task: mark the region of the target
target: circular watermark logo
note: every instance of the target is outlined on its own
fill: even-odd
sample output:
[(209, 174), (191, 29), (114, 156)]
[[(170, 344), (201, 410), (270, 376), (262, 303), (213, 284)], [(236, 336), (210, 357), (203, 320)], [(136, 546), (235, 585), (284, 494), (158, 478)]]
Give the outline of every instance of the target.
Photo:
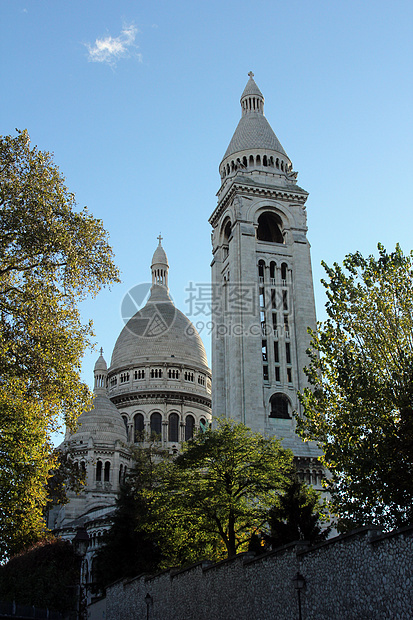
[(159, 336), (169, 330), (175, 318), (176, 310), (172, 302), (168, 298), (163, 299), (158, 297), (155, 292), (151, 297), (151, 283), (145, 282), (134, 286), (127, 292), (122, 301), (121, 306), (121, 316), (128, 330), (137, 336), (150, 338)]

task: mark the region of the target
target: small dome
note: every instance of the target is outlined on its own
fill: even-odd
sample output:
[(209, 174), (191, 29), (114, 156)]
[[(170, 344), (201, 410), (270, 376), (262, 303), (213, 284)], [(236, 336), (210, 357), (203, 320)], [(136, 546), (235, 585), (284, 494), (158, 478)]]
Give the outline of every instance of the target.
[(151, 267), (157, 264), (161, 264), (164, 265), (169, 266), (167, 256), (165, 251), (161, 244), (161, 238), (159, 238), (159, 244), (154, 253), (152, 260)]
[(83, 412), (78, 419), (78, 427), (75, 433), (69, 437), (69, 441), (81, 441), (87, 445), (90, 437), (92, 437), (94, 444), (100, 443), (109, 444), (114, 444), (117, 440), (127, 443), (127, 437), (125, 425), (122, 418), (115, 405), (104, 395), (98, 394), (93, 398), (93, 409)]
[(107, 369), (107, 365), (105, 360), (103, 357), (103, 350), (101, 349), (99, 358), (97, 360), (94, 367), (94, 371), (106, 371)]
[(149, 361), (155, 363), (168, 362), (173, 363), (188, 364), (207, 369), (208, 365), (205, 349), (199, 334), (186, 316), (175, 307), (164, 287), (154, 285), (152, 289), (151, 296), (146, 305), (131, 318), (123, 329), (117, 340), (113, 351), (110, 371)]
[(244, 97), (251, 96), (257, 96), (263, 99), (265, 99), (264, 98), (254, 79), (253, 80), (254, 74), (251, 72), (248, 74), (250, 79), (249, 79), (245, 88), (241, 96), (241, 101)]

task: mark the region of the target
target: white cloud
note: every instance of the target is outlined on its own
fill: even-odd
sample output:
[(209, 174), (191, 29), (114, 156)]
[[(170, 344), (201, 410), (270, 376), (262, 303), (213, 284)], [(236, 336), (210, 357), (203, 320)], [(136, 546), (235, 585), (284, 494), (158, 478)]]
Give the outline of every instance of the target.
[(133, 50), (137, 48), (135, 40), (138, 29), (134, 24), (124, 26), (119, 36), (115, 38), (109, 35), (101, 39), (97, 39), (93, 45), (89, 43), (85, 44), (88, 50), (88, 58), (89, 62), (105, 62), (113, 66), (115, 65), (117, 60), (135, 55), (141, 63), (142, 61), (142, 54), (138, 53), (133, 54)]

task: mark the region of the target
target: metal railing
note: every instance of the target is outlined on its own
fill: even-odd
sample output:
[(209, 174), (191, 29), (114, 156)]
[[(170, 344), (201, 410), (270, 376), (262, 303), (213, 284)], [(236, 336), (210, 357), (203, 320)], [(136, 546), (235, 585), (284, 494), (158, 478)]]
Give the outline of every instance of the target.
[(0, 618), (7, 618), (22, 619), (31, 618), (37, 620), (63, 620), (63, 615), (59, 612), (51, 610), (47, 608), (40, 608), (33, 606), (20, 604), (13, 601), (0, 601)]

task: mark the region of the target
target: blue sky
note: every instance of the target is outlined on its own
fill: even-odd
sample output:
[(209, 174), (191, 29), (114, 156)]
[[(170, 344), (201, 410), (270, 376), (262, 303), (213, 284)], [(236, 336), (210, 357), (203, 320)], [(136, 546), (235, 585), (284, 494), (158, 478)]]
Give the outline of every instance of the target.
[[(318, 317), (323, 319), (324, 295), (319, 281), (323, 274), (320, 261), (341, 261), (346, 253), (358, 250), (365, 254), (373, 253), (379, 240), (390, 250), (399, 241), (405, 251), (413, 249), (411, 184), (413, 131), (412, 126), (413, 5), (411, 1), (261, 1), (234, 0), (199, 2), (72, 0), (34, 1), (4, 0), (0, 2), (0, 48), (2, 84), (0, 99), (0, 134), (14, 134), (15, 128), (27, 129), (38, 148), (51, 151), (80, 207), (87, 205), (95, 216), (102, 219), (110, 235), (123, 283), (82, 306), (84, 319), (93, 318), (98, 346), (103, 346), (107, 362), (122, 325), (120, 301), (132, 286), (148, 280), (150, 263), (161, 230), (170, 265), (170, 288), (178, 308), (188, 313), (186, 288), (189, 282), (210, 282), (211, 245), (208, 218), (215, 207), (220, 180), (217, 169), (241, 115), (239, 100), (251, 69), (265, 98), (265, 115), (299, 173), (298, 183), (310, 193), (307, 205)], [(84, 357), (84, 379), (91, 384), (95, 352)], [(209, 355), (209, 338), (201, 331)]]

